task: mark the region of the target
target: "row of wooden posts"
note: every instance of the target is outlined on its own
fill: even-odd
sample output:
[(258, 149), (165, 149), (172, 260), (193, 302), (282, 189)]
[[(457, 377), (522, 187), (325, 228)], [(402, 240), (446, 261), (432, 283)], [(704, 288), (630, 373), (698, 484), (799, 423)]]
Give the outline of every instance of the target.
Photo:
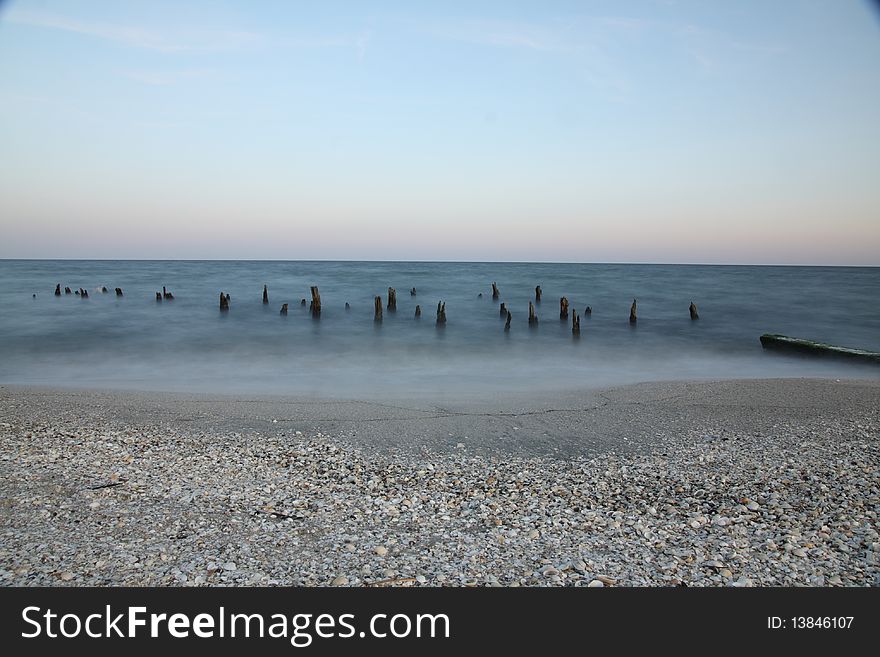
[[(570, 311), (568, 297), (560, 297), (560, 320), (567, 320), (571, 312), (572, 332), (578, 335), (580, 331), (580, 318), (576, 311)], [(321, 317), (321, 297), (317, 286), (311, 286), (311, 301), (308, 307), (313, 317)], [(396, 312), (397, 306), (396, 290), (389, 286), (387, 297), (387, 308), (389, 312)], [(374, 320), (378, 322), (383, 320), (383, 305), (381, 296), (374, 296)], [(441, 325), (446, 323), (445, 303), (441, 300), (438, 304), (436, 314), (436, 324)], [(512, 315), (506, 304), (502, 302), (500, 306), (500, 315), (506, 319), (505, 330), (510, 330)], [(229, 311), (230, 297), (228, 293), (220, 292), (219, 307), (221, 311)], [(528, 324), (533, 325), (538, 323), (534, 302), (529, 301)], [(156, 300), (160, 302), (164, 300), (174, 300), (174, 295), (163, 286), (162, 292), (156, 292)], [(637, 321), (637, 300), (634, 299), (630, 309), (629, 321), (634, 325)], [(64, 294), (74, 294), (88, 299), (88, 291), (82, 288), (74, 292), (68, 287), (64, 287)], [(700, 318), (695, 304), (691, 302), (689, 308), (690, 317), (693, 321)], [(491, 286), (493, 299), (498, 299), (501, 293), (494, 281)], [(541, 285), (535, 287), (535, 302), (540, 304), (542, 296)], [(263, 304), (269, 304), (268, 287), (264, 284), (262, 295)], [(288, 303), (281, 306), (280, 314), (284, 315), (288, 314)], [(61, 296), (61, 286), (59, 282), (54, 291), (55, 296)], [(416, 304), (415, 317), (421, 317), (421, 306)], [(123, 296), (123, 290), (118, 287), (114, 289), (117, 296)], [(592, 308), (587, 306), (583, 315), (592, 315)], [(417, 291), (414, 286), (410, 291), (410, 296), (417, 297)], [(107, 287), (101, 287), (102, 294), (108, 292)], [(304, 297), (300, 302), (303, 307), (307, 304)], [(350, 310), (350, 305), (347, 301), (345, 305), (346, 310)], [(478, 296), (483, 297), (481, 292)]]

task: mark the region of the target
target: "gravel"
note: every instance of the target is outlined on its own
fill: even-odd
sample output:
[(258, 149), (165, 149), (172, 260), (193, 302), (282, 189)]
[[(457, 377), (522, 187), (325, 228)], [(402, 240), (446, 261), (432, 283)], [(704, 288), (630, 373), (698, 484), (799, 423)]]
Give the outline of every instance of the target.
[(749, 431), (708, 421), (703, 413), (689, 421), (685, 407), (672, 428), (660, 421), (637, 452), (609, 449), (594, 455), (539, 456), (478, 450), (468, 444), (428, 447), (369, 449), (346, 431), (237, 430), (188, 426), (184, 419), (163, 417), (162, 423), (122, 421), (110, 409), (100, 413), (56, 413), (31, 391), (6, 389), (0, 407), (0, 585), (62, 585), (605, 586), (880, 586), (878, 406), (869, 404), (824, 412), (803, 421), (765, 417), (766, 431)]

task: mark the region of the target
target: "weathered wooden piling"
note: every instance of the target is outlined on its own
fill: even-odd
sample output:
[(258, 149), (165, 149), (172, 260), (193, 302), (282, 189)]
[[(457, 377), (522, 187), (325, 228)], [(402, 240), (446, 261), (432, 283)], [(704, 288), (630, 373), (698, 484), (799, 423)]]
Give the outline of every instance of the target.
[(413, 315), (417, 318), (421, 317), (421, 310), (420, 305), (417, 305), (415, 309), (415, 314)]
[(388, 291), (387, 307), (390, 312), (395, 312), (397, 308), (396, 297), (396, 290), (389, 286)]
[(281, 307), (280, 312), (281, 315), (287, 315), (288, 313), (288, 303), (284, 303)]
[(162, 295), (161, 293), (157, 291), (156, 294), (156, 300), (157, 302), (161, 302), (162, 300)]
[(108, 291), (109, 290), (105, 287), (107, 286), (102, 286), (101, 291), (103, 293), (107, 293)]
[(310, 304), (310, 308), (311, 314), (315, 317), (319, 317), (321, 312), (321, 300), (318, 288), (317, 286), (311, 286), (310, 288), (312, 300)]
[(442, 302), (438, 302), (437, 313), (436, 324), (441, 325), (446, 324), (447, 318), (446, 320), (445, 302), (440, 301)]
[(82, 288), (80, 288), (80, 294), (81, 298), (88, 298), (89, 296), (89, 294), (87, 290)]
[(415, 287), (413, 287), (410, 291), (410, 295), (412, 296), (416, 296), (417, 295), (417, 291)]
[(572, 311), (572, 334), (579, 337), (580, 331), (580, 319), (576, 311)]
[(81, 288), (79, 289), (78, 289), (73, 293), (77, 296), (81, 295), (80, 294), (80, 292)]
[(383, 321), (383, 314), (382, 301), (381, 296), (374, 296), (374, 321), (379, 322)]
[(350, 302), (346, 302), (345, 305), (345, 309), (346, 311), (350, 311), (351, 307), (349, 303)]
[(541, 303), (542, 291), (541, 287), (539, 284), (535, 289), (535, 302), (537, 303)]
[(505, 325), (504, 327), (505, 331), (509, 331), (511, 323), (512, 317), (512, 316), (509, 310), (508, 310), (506, 314), (506, 320)]
[(492, 285), (492, 298), (494, 299), (498, 299), (500, 294), (497, 286), (495, 282), (493, 282)]
[(632, 325), (637, 322), (637, 302), (634, 298), (630, 311), (629, 321)]
[(229, 295), (227, 294), (225, 295), (221, 290), (220, 294), (219, 309), (222, 311), (229, 311)]
[(116, 287), (115, 290), (116, 296), (124, 296), (122, 288)]
[(268, 304), (269, 302), (267, 285), (265, 284), (264, 284), (262, 296), (262, 300), (263, 304)]
[(592, 314), (592, 310), (591, 306), (587, 306), (585, 309), (584, 314), (586, 316), (590, 315)]
[(305, 306), (306, 304), (306, 299), (304, 298), (302, 298), (300, 304), (301, 306)]
[(64, 289), (64, 293), (67, 295), (72, 294), (72, 291), (70, 287), (65, 287)]
[(698, 313), (697, 306), (692, 302), (691, 302), (689, 307), (689, 311), (691, 320), (695, 320), (699, 319), (699, 315)]
[(506, 305), (503, 301), (500, 305), (500, 316), (502, 317), (506, 317), (507, 313), (508, 313)]
[(569, 302), (567, 297), (561, 297), (560, 302), (560, 319), (567, 320), (569, 315)]
[(54, 294), (56, 296), (61, 296), (61, 289), (60, 284), (57, 284), (55, 289)]
[(173, 300), (174, 298), (173, 294), (167, 291), (165, 286), (163, 286), (163, 298), (167, 300)]
[(477, 294), (478, 298), (483, 298), (483, 296), (482, 292), (481, 292)]
[(538, 318), (535, 312), (535, 309), (533, 304), (530, 300), (529, 305), (529, 315), (528, 322), (530, 325), (534, 325), (538, 323)]

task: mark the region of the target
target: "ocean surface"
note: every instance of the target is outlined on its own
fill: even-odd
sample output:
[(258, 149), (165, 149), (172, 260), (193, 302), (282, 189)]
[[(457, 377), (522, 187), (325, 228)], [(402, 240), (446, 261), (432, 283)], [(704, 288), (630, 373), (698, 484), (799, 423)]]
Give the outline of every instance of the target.
[[(470, 397), (515, 392), (551, 392), (657, 380), (792, 377), (879, 378), (880, 368), (763, 352), (759, 342), (761, 333), (778, 333), (852, 347), (880, 350), (880, 268), (586, 264), (273, 261), (0, 261), (0, 383), (179, 391), (270, 394), (324, 397)], [(373, 319), (375, 294), (385, 298), (389, 285), (397, 289), (398, 308), (377, 325)], [(570, 322), (559, 319), (559, 299), (564, 295), (581, 317), (580, 338), (573, 338)], [(321, 319), (314, 319), (300, 301), (316, 284), (322, 297)], [(528, 306), (538, 284), (544, 290), (537, 328), (528, 325)], [(57, 285), (88, 289), (90, 297), (52, 294)], [(439, 300), (446, 302), (447, 325), (439, 329), (434, 322)], [(513, 313), (510, 331), (506, 331), (498, 307), (504, 301)], [(638, 322), (634, 327), (627, 320), (633, 298), (638, 298)], [(219, 292), (230, 293), (230, 311), (219, 312)], [(175, 300), (157, 302), (154, 294), (166, 286)], [(691, 300), (698, 305), (700, 319), (692, 322), (687, 311)], [(263, 284), (268, 285), (270, 304), (261, 303)], [(492, 300), (491, 282), (497, 282), (501, 298)], [(290, 303), (288, 316), (278, 312), (284, 302)], [(422, 318), (413, 317), (416, 304), (421, 305)], [(593, 315), (582, 316), (588, 304)]]

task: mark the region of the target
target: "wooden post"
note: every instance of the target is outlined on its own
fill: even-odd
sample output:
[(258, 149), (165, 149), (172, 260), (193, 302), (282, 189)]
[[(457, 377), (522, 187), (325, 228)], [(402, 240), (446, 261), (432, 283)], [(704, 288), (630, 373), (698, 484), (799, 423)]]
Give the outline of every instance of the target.
[(81, 298), (88, 298), (89, 296), (88, 291), (82, 288), (80, 288), (80, 294)]
[(591, 306), (587, 306), (585, 309), (584, 314), (586, 316), (590, 315), (592, 314), (592, 310)]
[(280, 313), (282, 315), (287, 315), (288, 313), (288, 303), (284, 303), (281, 308)]
[(383, 316), (382, 301), (381, 296), (374, 296), (374, 321), (379, 322), (383, 321)]
[(311, 286), (310, 291), (311, 289), (312, 300), (310, 306), (310, 311), (314, 317), (319, 317), (321, 313), (321, 300), (318, 288), (317, 286)]
[(416, 296), (417, 294), (416, 288), (414, 286), (410, 291), (410, 295), (412, 296)]
[(415, 315), (413, 315), (417, 318), (421, 317), (421, 310), (420, 305), (417, 305), (415, 309)]
[(267, 304), (269, 303), (267, 286), (265, 283), (263, 289), (262, 300), (263, 304)]
[(494, 299), (498, 299), (499, 297), (499, 291), (495, 282), (493, 282), (492, 285), (492, 298)]
[(56, 296), (61, 296), (61, 293), (60, 284), (57, 284), (55, 289), (54, 294)]
[(691, 301), (689, 308), (690, 316), (691, 320), (695, 320), (699, 319), (699, 315), (698, 313), (697, 306), (692, 302)]
[(220, 300), (219, 307), (221, 311), (229, 311), (229, 296), (225, 295), (221, 290), (220, 296)]
[(509, 310), (508, 310), (506, 314), (506, 319), (505, 328), (504, 326), (505, 331), (509, 331), (511, 323), (512, 316)]
[(530, 300), (529, 305), (529, 316), (528, 321), (530, 325), (534, 325), (538, 323), (538, 318), (535, 312), (535, 309), (533, 304)]
[(445, 302), (438, 302), (436, 324), (440, 325), (444, 325), (446, 322)]
[(390, 312), (395, 312), (397, 308), (396, 303), (396, 290), (390, 286), (388, 289), (388, 300), (387, 307)]
[(630, 315), (629, 320), (631, 324), (637, 323), (637, 302), (634, 298), (630, 311)]
[(302, 298), (300, 304), (301, 306), (305, 306), (306, 304), (306, 299), (304, 298)]
[(562, 297), (560, 300), (560, 319), (564, 319), (567, 320), (569, 315), (569, 303), (566, 297)]
[(161, 293), (157, 291), (156, 294), (156, 300), (157, 302), (161, 302), (162, 300), (162, 295)]
[(162, 291), (163, 289), (162, 295), (164, 299), (169, 300), (173, 300), (174, 298), (173, 294), (167, 291), (165, 286), (164, 285)]
[(123, 291), (121, 288), (117, 287), (115, 289), (116, 296), (123, 296)]
[(102, 286), (101, 291), (103, 293), (107, 293), (108, 291), (109, 290), (105, 287), (107, 286)]
[(540, 285), (537, 285), (535, 289), (535, 302), (539, 304), (540, 303), (541, 303), (542, 290)]
[(71, 294), (72, 293), (71, 288), (66, 286), (64, 289), (64, 293), (67, 295)]
[(346, 302), (345, 305), (345, 309), (346, 311), (350, 311), (350, 307), (351, 309), (349, 302)]
[(506, 303), (502, 302), (500, 306), (500, 313), (501, 317), (506, 317), (508, 311), (507, 310)]
[(572, 332), (574, 336), (579, 336), (580, 332), (580, 319), (576, 311), (572, 311)]

